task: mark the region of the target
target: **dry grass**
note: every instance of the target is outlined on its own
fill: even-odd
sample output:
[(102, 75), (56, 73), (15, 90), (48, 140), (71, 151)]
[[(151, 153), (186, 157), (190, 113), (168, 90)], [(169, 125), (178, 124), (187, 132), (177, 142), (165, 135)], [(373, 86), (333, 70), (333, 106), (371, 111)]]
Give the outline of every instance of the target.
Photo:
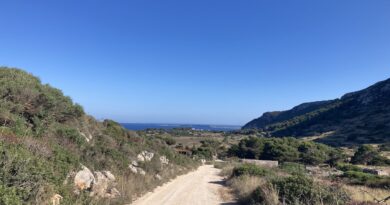
[(227, 162), (223, 163), (215, 163), (214, 166), (216, 168), (221, 169), (221, 171), (219, 175), (225, 177), (230, 177), (232, 175), (233, 171), (233, 169), (237, 166), (238, 162)]
[[(359, 202), (375, 202), (375, 200), (381, 200), (389, 196), (390, 196), (390, 190), (381, 189), (377, 189), (361, 186), (354, 186), (346, 185), (342, 187), (345, 188), (350, 195), (353, 200)], [(390, 201), (389, 201), (386, 203), (390, 205)]]
[(153, 173), (148, 173), (144, 176), (138, 174), (134, 174), (129, 172), (122, 174), (124, 175), (117, 176), (117, 180), (118, 182), (117, 187), (122, 196), (118, 199), (117, 199), (115, 204), (123, 204), (131, 202), (157, 187), (162, 185), (167, 182), (170, 181), (180, 175), (182, 175), (191, 171), (191, 169), (184, 167), (172, 165), (168, 167), (164, 170), (165, 171), (158, 173), (162, 176), (162, 180), (157, 179)]
[(234, 193), (241, 203), (247, 204), (253, 193), (256, 192), (262, 196), (264, 200), (262, 204), (269, 205), (279, 205), (279, 195), (277, 190), (269, 183), (265, 179), (260, 177), (244, 175), (237, 178), (230, 179), (227, 183), (229, 187), (231, 187)]
[(235, 193), (238, 198), (243, 199), (247, 198), (252, 194), (254, 190), (261, 186), (262, 186), (266, 185), (266, 181), (260, 177), (243, 175), (243, 176), (238, 177), (232, 179), (227, 182), (228, 186), (229, 186), (233, 189)]

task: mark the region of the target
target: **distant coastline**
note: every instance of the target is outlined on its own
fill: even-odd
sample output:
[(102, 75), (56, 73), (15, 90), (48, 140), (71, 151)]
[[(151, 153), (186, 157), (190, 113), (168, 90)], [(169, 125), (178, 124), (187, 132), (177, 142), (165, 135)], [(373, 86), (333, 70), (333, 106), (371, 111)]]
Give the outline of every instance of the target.
[(241, 126), (237, 125), (218, 125), (198, 124), (181, 124), (161, 123), (121, 123), (126, 129), (138, 131), (138, 130), (155, 129), (168, 129), (166, 130), (177, 128), (190, 128), (194, 130), (213, 131), (230, 131), (237, 130), (241, 129)]

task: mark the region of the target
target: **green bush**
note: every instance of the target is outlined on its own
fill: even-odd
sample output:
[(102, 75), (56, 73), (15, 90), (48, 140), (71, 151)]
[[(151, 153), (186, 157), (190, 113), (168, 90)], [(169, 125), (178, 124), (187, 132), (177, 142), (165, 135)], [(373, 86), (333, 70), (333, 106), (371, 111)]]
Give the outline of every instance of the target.
[(357, 166), (350, 164), (342, 163), (338, 163), (336, 166), (336, 168), (342, 171), (346, 172), (348, 171), (363, 172), (363, 169)]
[(285, 162), (280, 165), (280, 169), (288, 173), (293, 174), (302, 174), (306, 172), (305, 166), (302, 164), (290, 162)]
[(258, 166), (253, 164), (242, 164), (242, 165), (233, 169), (233, 176), (236, 177), (244, 175), (259, 176), (265, 176), (270, 174), (270, 172), (269, 170)]
[(341, 176), (347, 179), (349, 183), (357, 185), (363, 185), (375, 188), (382, 188), (389, 189), (390, 187), (390, 177), (383, 177), (367, 173), (356, 171), (347, 171)]
[(176, 144), (176, 140), (172, 137), (164, 137), (163, 139), (167, 145), (175, 145)]
[[(140, 164), (150, 175), (158, 173), (167, 180), (177, 174), (195, 167), (199, 164), (188, 157), (178, 154), (161, 140), (145, 136), (140, 136), (134, 132), (130, 132), (114, 121), (107, 120), (102, 123), (85, 114), (82, 107), (74, 103), (59, 90), (42, 84), (39, 79), (21, 70), (0, 67), (0, 205), (36, 204), (47, 204), (51, 197), (56, 193), (64, 197), (62, 204), (115, 204), (112, 200), (108, 201), (91, 197), (87, 190), (79, 195), (74, 194), (73, 179), (67, 179), (69, 173), (80, 170), (80, 163), (92, 170), (109, 170), (120, 179), (126, 178), (129, 173), (128, 167), (132, 160), (136, 159), (137, 154), (144, 150), (150, 151), (156, 154), (152, 161)], [(122, 190), (120, 199), (128, 202), (131, 197), (154, 187), (164, 181), (158, 181), (151, 177), (139, 178), (141, 183), (137, 184), (137, 189), (128, 193)], [(170, 161), (170, 169), (162, 169), (158, 156), (166, 155)], [(82, 133), (87, 134), (88, 142)], [(133, 185), (133, 181), (127, 183)], [(68, 183), (64, 184), (66, 179)]]
[(67, 127), (61, 127), (57, 129), (57, 136), (61, 137), (67, 140), (69, 140), (73, 143), (78, 144), (76, 145), (81, 146), (86, 143), (85, 139), (76, 129)]
[(227, 152), (228, 156), (233, 157), (267, 160), (276, 160), (280, 162), (298, 162), (315, 165), (323, 163), (328, 163), (332, 165), (336, 164), (337, 162), (344, 161), (345, 157), (340, 150), (321, 144), (313, 142), (307, 142), (293, 138), (275, 138), (253, 137), (249, 137), (240, 141), (238, 145), (233, 145)]
[(379, 166), (383, 166), (390, 165), (390, 160), (385, 157), (381, 156), (379, 152), (375, 148), (370, 145), (364, 145), (360, 146), (354, 155), (351, 160), (352, 163), (357, 164), (372, 165)]
[(16, 195), (16, 191), (14, 188), (10, 188), (3, 186), (5, 185), (0, 184), (0, 204), (5, 205), (20, 205), (22, 204), (21, 200), (17, 194)]
[(279, 194), (280, 201), (285, 202), (285, 204), (327, 204), (331, 205), (336, 204), (345, 204), (349, 199), (348, 194), (338, 186), (329, 186), (322, 184), (321, 185), (315, 182), (310, 178), (303, 175), (296, 175), (292, 176), (283, 178), (277, 178), (272, 181), (272, 183), (276, 188)]

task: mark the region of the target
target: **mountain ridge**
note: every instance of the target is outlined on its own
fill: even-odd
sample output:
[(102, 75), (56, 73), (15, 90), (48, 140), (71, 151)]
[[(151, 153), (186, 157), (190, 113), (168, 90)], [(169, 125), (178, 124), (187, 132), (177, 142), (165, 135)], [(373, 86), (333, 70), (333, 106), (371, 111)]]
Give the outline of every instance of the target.
[(321, 142), (333, 145), (344, 145), (370, 143), (384, 143), (389, 142), (390, 132), (390, 78), (376, 83), (364, 89), (354, 92), (347, 93), (339, 98), (332, 100), (304, 103), (286, 111), (266, 112), (259, 118), (253, 120), (244, 125), (242, 129), (257, 129), (265, 133), (269, 136), (280, 137), (287, 136), (300, 137), (317, 136), (331, 132), (329, 136), (317, 140)]

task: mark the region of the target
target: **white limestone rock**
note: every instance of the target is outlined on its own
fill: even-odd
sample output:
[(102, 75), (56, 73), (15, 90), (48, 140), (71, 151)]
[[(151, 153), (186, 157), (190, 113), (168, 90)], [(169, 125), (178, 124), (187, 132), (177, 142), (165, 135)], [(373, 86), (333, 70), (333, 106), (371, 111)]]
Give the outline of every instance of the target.
[(166, 156), (162, 156), (159, 158), (162, 165), (168, 165), (169, 163), (169, 158), (168, 160)]
[(80, 190), (90, 189), (95, 180), (95, 178), (93, 174), (87, 167), (83, 166), (82, 165), (82, 170), (76, 173), (74, 180), (74, 183), (77, 189)]

